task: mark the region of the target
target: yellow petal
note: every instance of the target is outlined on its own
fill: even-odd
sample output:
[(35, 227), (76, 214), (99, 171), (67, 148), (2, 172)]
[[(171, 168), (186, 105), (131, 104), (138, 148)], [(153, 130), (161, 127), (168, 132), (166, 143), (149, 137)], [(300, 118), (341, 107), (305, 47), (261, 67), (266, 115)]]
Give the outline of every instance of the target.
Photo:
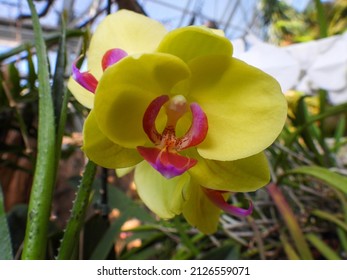
[(104, 134), (113, 141), (124, 147), (131, 148), (135, 148), (138, 146), (144, 146), (149, 140), (142, 127), (142, 122), (145, 111), (150, 103), (157, 97), (166, 94), (171, 95), (170, 90), (177, 82), (188, 77), (190, 73), (186, 64), (176, 57), (166, 54), (145, 54), (136, 58), (130, 56), (123, 59), (116, 64), (108, 68), (99, 82), (95, 96), (95, 100), (94, 109), (99, 127)]
[(232, 45), (228, 39), (216, 34), (216, 32), (211, 30), (207, 28), (194, 26), (190, 26), (188, 27), (180, 28), (170, 32), (164, 37), (159, 46), (157, 50), (161, 52), (172, 54), (179, 57), (186, 62), (187, 62), (196, 57), (201, 56), (214, 54), (218, 54), (230, 56), (232, 55)]
[(217, 35), (223, 37), (225, 37), (225, 32), (223, 30), (219, 29), (209, 28), (209, 30), (210, 30)]
[(233, 192), (247, 192), (254, 191), (266, 185), (270, 179), (270, 173), (267, 160), (264, 153), (259, 153), (253, 156), (233, 161), (223, 161), (207, 160), (202, 158), (195, 152), (188, 152), (189, 156), (198, 160), (198, 164), (188, 171), (193, 178), (201, 185), (208, 188), (217, 190)]
[(121, 168), (117, 168), (115, 171), (115, 172), (118, 178), (120, 178), (132, 172), (137, 167), (135, 166), (132, 167)]
[(184, 190), (190, 182), (190, 176), (186, 174), (170, 179), (165, 178), (145, 161), (143, 161), (135, 168), (135, 182), (138, 194), (142, 200), (150, 210), (157, 214), (160, 218), (167, 219), (171, 218), (181, 213), (183, 205), (187, 198), (184, 194)]
[(199, 154), (204, 158), (225, 161), (231, 161), (251, 156), (260, 152), (272, 144), (281, 131), (287, 115), (287, 104), (285, 98), (277, 81), (266, 73), (239, 60), (223, 56), (206, 56), (196, 58), (189, 64), (192, 74), (189, 99), (195, 101), (202, 107), (208, 118), (209, 129), (206, 139), (198, 147)]
[(98, 79), (100, 79), (102, 72), (101, 61), (103, 56), (108, 49), (119, 48), (124, 50), (129, 54), (150, 52), (154, 51), (163, 37), (167, 32), (163, 25), (156, 21), (134, 12), (126, 10), (121, 10), (106, 17), (98, 26), (91, 40), (87, 57), (88, 57), (88, 67), (92, 74)]
[(198, 228), (202, 232), (206, 234), (210, 234), (214, 233), (217, 229), (221, 210), (212, 203), (205, 194), (199, 184), (195, 182), (191, 182), (189, 188), (188, 195), (189, 199), (184, 205), (183, 210), (183, 214), (186, 220), (193, 226)]
[(123, 148), (108, 139), (100, 130), (98, 126), (95, 117), (93, 109), (89, 114), (85, 122), (84, 127), (83, 133), (84, 139), (83, 150), (89, 159), (101, 166), (112, 169), (128, 167), (133, 166), (140, 162), (142, 158), (138, 153), (136, 149), (129, 149)]
[(91, 92), (87, 90), (78, 83), (71, 77), (68, 82), (68, 88), (79, 103), (80, 103), (87, 108), (92, 109), (94, 105), (94, 94)]

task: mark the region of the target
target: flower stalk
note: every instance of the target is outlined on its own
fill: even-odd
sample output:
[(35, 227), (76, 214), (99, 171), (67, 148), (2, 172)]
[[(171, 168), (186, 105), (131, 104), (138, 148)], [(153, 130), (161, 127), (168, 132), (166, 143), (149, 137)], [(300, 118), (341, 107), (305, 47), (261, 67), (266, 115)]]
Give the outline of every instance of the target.
[(57, 258), (59, 260), (64, 260), (71, 259), (75, 246), (77, 243), (79, 234), (84, 222), (86, 211), (89, 204), (91, 191), (97, 167), (96, 164), (90, 161), (86, 165), (82, 180), (77, 192), (76, 198), (73, 204), (71, 215), (66, 228), (61, 244)]

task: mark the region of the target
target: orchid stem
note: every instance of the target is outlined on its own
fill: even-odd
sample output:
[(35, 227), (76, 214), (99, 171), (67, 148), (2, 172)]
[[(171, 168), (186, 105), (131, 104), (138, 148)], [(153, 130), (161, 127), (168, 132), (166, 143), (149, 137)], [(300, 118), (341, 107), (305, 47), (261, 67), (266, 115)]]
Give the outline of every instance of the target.
[(73, 207), (70, 218), (67, 225), (61, 244), (57, 258), (59, 260), (71, 259), (72, 254), (76, 244), (77, 244), (79, 234), (84, 222), (86, 211), (89, 204), (91, 191), (96, 171), (96, 164), (90, 161), (86, 165), (82, 180), (79, 187)]

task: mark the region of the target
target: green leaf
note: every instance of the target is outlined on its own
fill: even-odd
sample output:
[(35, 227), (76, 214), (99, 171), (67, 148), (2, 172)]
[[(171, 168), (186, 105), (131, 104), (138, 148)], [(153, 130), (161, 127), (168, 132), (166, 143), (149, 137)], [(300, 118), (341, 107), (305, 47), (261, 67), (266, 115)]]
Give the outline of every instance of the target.
[(341, 259), (335, 252), (335, 251), (322, 241), (316, 234), (310, 233), (308, 234), (306, 234), (306, 239), (323, 255), (326, 259), (331, 260), (341, 260)]
[(35, 88), (35, 84), (37, 77), (37, 73), (36, 75), (34, 64), (32, 58), (32, 56), (30, 48), (28, 48), (27, 51), (27, 58), (28, 76), (28, 87), (32, 92)]
[(4, 202), (1, 184), (0, 186), (0, 259), (3, 260), (12, 260), (13, 258), (12, 248), (10, 235), (7, 220), (5, 211), (4, 206)]
[(306, 260), (313, 259), (313, 257), (306, 241), (303, 234), (299, 224), (294, 213), (290, 207), (284, 196), (280, 190), (275, 183), (272, 183), (267, 186), (267, 189), (271, 197), (285, 222), (293, 240), (295, 244), (296, 248), (299, 253), (301, 258)]
[(35, 37), (35, 44), (38, 62), (39, 99), (38, 140), (38, 149), (36, 165), (33, 183), (30, 198), (27, 225), (23, 248), (22, 259), (43, 259), (46, 253), (48, 226), (52, 200), (55, 174), (55, 136), (54, 115), (49, 76), (46, 47), (43, 38), (39, 19), (32, 0), (27, 0), (32, 14), (33, 26)]
[(335, 224), (339, 227), (347, 232), (347, 224), (340, 220), (334, 215), (326, 212), (325, 211), (317, 210), (313, 210), (311, 213), (311, 214), (323, 219), (324, 219), (331, 222)]
[[(100, 241), (103, 237), (106, 232), (110, 227), (110, 222), (107, 216), (102, 215), (102, 213), (98, 211), (94, 211), (91, 216), (85, 222), (83, 229), (83, 237), (77, 245), (79, 247), (80, 255), (80, 259), (86, 260), (90, 259), (90, 258)], [(114, 248), (110, 248), (110, 250), (107, 254), (106, 259), (115, 259), (115, 253)]]
[(326, 13), (324, 9), (324, 6), (321, 0), (314, 0), (315, 5), (317, 13), (318, 25), (319, 23), (320, 38), (324, 38), (328, 36), (328, 24), (326, 16)]
[[(288, 135), (285, 140), (285, 145), (288, 147), (292, 147), (293, 143), (295, 143), (302, 132), (314, 123), (318, 121), (321, 121), (331, 116), (337, 115), (343, 113), (345, 113), (347, 109), (347, 103), (342, 103), (344, 104), (337, 105), (326, 109), (323, 113), (317, 115), (311, 116), (308, 120), (307, 118), (306, 122), (301, 125), (297, 127), (295, 131), (291, 131)], [(279, 156), (280, 160), (281, 159), (285, 156), (285, 152), (281, 150), (281, 154)]]
[[(18, 46), (0, 54), (0, 62), (8, 58), (18, 54), (31, 48), (36, 44), (36, 40), (32, 40), (34, 41), (26, 42)], [(47, 45), (57, 43), (59, 40), (61, 36), (60, 32), (57, 32), (44, 37), (44, 40)], [(77, 37), (86, 36), (85, 32), (84, 30), (76, 29), (69, 29), (71, 30), (67, 30), (67, 37), (70, 38)]]
[(289, 242), (285, 234), (281, 234), (280, 239), (283, 246), (283, 248), (289, 260), (300, 260), (300, 258), (297, 254), (295, 250)]
[(62, 17), (61, 22), (61, 35), (59, 44), (58, 53), (53, 80), (52, 90), (52, 94), (54, 111), (56, 134), (56, 152), (55, 175), (57, 175), (57, 172), (61, 155), (62, 140), (64, 135), (67, 116), (68, 110), (68, 104), (70, 93), (65, 86), (64, 76), (66, 65), (66, 24), (65, 19), (66, 18)]
[(0, 74), (0, 113), (4, 107), (5, 110), (9, 106), (7, 97), (6, 96), (5, 91), (3, 87), (3, 83), (4, 81), (2, 77), (1, 76)]
[(241, 247), (240, 245), (233, 241), (229, 241), (219, 247), (214, 248), (210, 250), (200, 258), (203, 260), (240, 260), (241, 256), (240, 251), (241, 251)]
[(337, 234), (343, 251), (347, 252), (347, 239), (346, 232), (341, 229), (342, 228), (337, 228)]
[[(322, 140), (321, 132), (318, 128), (318, 126), (314, 123), (311, 124), (311, 125), (307, 127), (302, 131), (301, 135), (305, 143), (311, 152), (313, 152), (320, 165), (325, 165), (325, 161), (323, 156), (318, 147), (318, 143), (320, 143), (322, 147), (325, 147)], [(310, 117), (310, 113), (309, 112), (304, 98), (308, 96), (303, 96), (305, 97), (300, 98), (297, 108), (297, 119), (298, 125), (305, 125), (308, 121)]]
[(334, 136), (335, 141), (334, 143), (333, 152), (337, 153), (344, 142), (343, 137), (345, 133), (346, 127), (346, 117), (345, 115), (341, 115), (336, 126), (336, 128)]
[(60, 126), (59, 125), (59, 121), (61, 116), (61, 111), (66, 109), (62, 107), (63, 103), (64, 96), (66, 92), (65, 81), (64, 77), (66, 64), (66, 28), (65, 19), (63, 16), (61, 19), (61, 36), (59, 42), (58, 53), (54, 73), (52, 89), (52, 93), (54, 108), (56, 123), (56, 127)]
[(19, 72), (15, 64), (16, 63), (12, 63), (8, 65), (8, 69), (10, 77), (11, 89), (11, 95), (13, 99), (17, 101), (20, 97), (20, 94), (22, 89), (20, 85), (20, 77)]
[(106, 259), (107, 256), (115, 241), (119, 234), (120, 234), (122, 225), (129, 219), (129, 215), (131, 215), (131, 211), (130, 211), (125, 214), (124, 212), (116, 221), (114, 221), (105, 233), (95, 249), (91, 257), (89, 258), (92, 260), (102, 260)]
[(90, 258), (95, 260), (104, 259), (106, 258), (111, 249), (114, 244), (115, 240), (118, 236), (120, 234), (122, 225), (128, 220), (132, 218), (136, 218), (143, 222), (154, 223), (155, 219), (142, 207), (131, 199), (123, 192), (117, 188), (110, 186), (108, 188), (108, 204), (112, 209), (117, 208), (121, 214), (119, 218), (113, 222), (103, 236), (93, 252)]
[(11, 236), (11, 241), (13, 250), (14, 258), (14, 259), (18, 259), (20, 256), (19, 254), (22, 250), (23, 242), (25, 235), (26, 224), (27, 220), (28, 206), (27, 204), (17, 204), (10, 209), (7, 214), (7, 218), (8, 226)]
[(304, 166), (288, 171), (284, 176), (292, 174), (300, 174), (312, 176), (324, 182), (330, 186), (341, 191), (345, 194), (347, 195), (347, 177), (341, 175), (328, 169), (322, 167), (314, 166)]
[(186, 229), (184, 226), (184, 222), (182, 222), (181, 217), (177, 216), (175, 216), (173, 220), (176, 228), (180, 236), (182, 245), (184, 245), (189, 251), (191, 255), (195, 257), (196, 256), (199, 254), (199, 250), (198, 249), (195, 245), (194, 243), (189, 236), (186, 231)]

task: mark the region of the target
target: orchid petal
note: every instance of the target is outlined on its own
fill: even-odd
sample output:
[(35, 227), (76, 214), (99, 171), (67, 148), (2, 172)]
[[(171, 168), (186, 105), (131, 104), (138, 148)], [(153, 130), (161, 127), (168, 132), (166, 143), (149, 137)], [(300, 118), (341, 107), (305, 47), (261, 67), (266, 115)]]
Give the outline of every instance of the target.
[(217, 56), (198, 57), (189, 63), (192, 74), (190, 81), (190, 90), (188, 98), (198, 103), (207, 116), (209, 125), (209, 129), (206, 138), (197, 148), (200, 155), (204, 158), (223, 161), (229, 161), (244, 158), (256, 154), (265, 149), (277, 138), (283, 127), (287, 114), (287, 103), (278, 83), (275, 79), (260, 70), (234, 58)]
[(147, 17), (131, 11), (125, 10), (121, 10), (116, 13), (109, 15), (99, 24), (94, 33), (91, 40), (88, 52), (88, 68), (91, 69), (91, 73), (98, 79), (100, 79), (103, 73), (101, 62), (104, 54), (109, 50), (115, 48), (119, 48), (131, 55), (136, 53), (153, 52), (161, 40), (167, 32), (164, 26), (160, 23)]
[(155, 170), (146, 161), (142, 161), (135, 169), (135, 182), (139, 196), (149, 209), (155, 213), (160, 217), (164, 219), (169, 219), (181, 213), (183, 205), (186, 202), (187, 198), (185, 194), (185, 189), (189, 186), (190, 176), (186, 174), (171, 179), (167, 179)]
[(220, 215), (221, 211), (205, 194), (201, 186), (197, 182), (191, 181), (187, 192), (188, 200), (184, 205), (182, 212), (186, 220), (193, 226), (198, 228), (202, 232), (206, 234), (210, 234), (214, 233), (217, 229)]
[(120, 178), (124, 177), (124, 176), (129, 174), (135, 170), (136, 166), (131, 166), (133, 167), (119, 168), (115, 169), (115, 172), (118, 178)]
[(218, 161), (205, 159), (198, 155), (198, 153), (192, 149), (184, 151), (184, 155), (197, 159), (198, 163), (192, 168), (188, 170), (189, 174), (201, 185), (207, 186), (211, 189), (232, 192), (249, 192), (254, 191), (266, 185), (270, 179), (270, 173), (266, 157), (263, 152), (257, 154), (246, 158), (233, 161)]
[(76, 66), (77, 59), (72, 65), (72, 76), (76, 81), (78, 83), (83, 87), (89, 91), (93, 93), (95, 93), (96, 88), (98, 84), (98, 82), (94, 76), (91, 73), (87, 72), (80, 72), (80, 71)]
[(104, 55), (101, 62), (103, 71), (104, 71), (110, 66), (116, 63), (123, 58), (127, 56), (127, 53), (123, 50), (118, 48), (114, 48), (107, 51)]
[(113, 169), (119, 168), (130, 167), (142, 161), (141, 157), (135, 149), (127, 149), (120, 146), (111, 141), (101, 132), (95, 118), (95, 115), (93, 109), (89, 114), (85, 122), (84, 128), (83, 132), (84, 136), (83, 150), (89, 159), (90, 159), (97, 164), (103, 167)]
[(246, 209), (241, 208), (228, 204), (220, 191), (213, 190), (206, 188), (203, 187), (202, 189), (209, 199), (218, 207), (225, 212), (236, 216), (243, 217), (247, 216), (251, 214), (253, 210), (253, 205), (251, 201), (249, 201), (249, 207)]
[(94, 97), (95, 97), (94, 93), (91, 92), (83, 87), (78, 83), (71, 77), (68, 81), (67, 88), (68, 86), (68, 88), (79, 103), (80, 103), (84, 106), (89, 109), (92, 109), (94, 105)]
[(180, 28), (172, 31), (167, 34), (160, 43), (157, 49), (158, 52), (168, 53), (179, 57), (186, 62), (187, 62), (199, 56), (203, 56), (207, 55), (218, 54), (229, 56), (233, 55), (232, 54), (232, 45), (228, 39), (217, 34), (209, 29), (205, 27), (191, 26), (187, 26), (189, 27)]
[(198, 162), (194, 159), (182, 156), (176, 153), (165, 151), (167, 150), (162, 150), (158, 148), (148, 147), (137, 147), (138, 151), (145, 160), (151, 164), (151, 166), (164, 176), (165, 178), (169, 179), (178, 176), (182, 174), (195, 165)]
[[(97, 121), (101, 130), (109, 139), (122, 146), (128, 148), (134, 148), (150, 143), (148, 137), (144, 131), (142, 124), (143, 117), (150, 103), (157, 97), (167, 93), (170, 97), (171, 88), (179, 81), (187, 78), (190, 74), (188, 67), (184, 62), (173, 56), (165, 54), (144, 54), (137, 57), (127, 56), (111, 67), (109, 67), (100, 80), (95, 97), (95, 112)], [(158, 114), (157, 122), (165, 121), (166, 116)]]

